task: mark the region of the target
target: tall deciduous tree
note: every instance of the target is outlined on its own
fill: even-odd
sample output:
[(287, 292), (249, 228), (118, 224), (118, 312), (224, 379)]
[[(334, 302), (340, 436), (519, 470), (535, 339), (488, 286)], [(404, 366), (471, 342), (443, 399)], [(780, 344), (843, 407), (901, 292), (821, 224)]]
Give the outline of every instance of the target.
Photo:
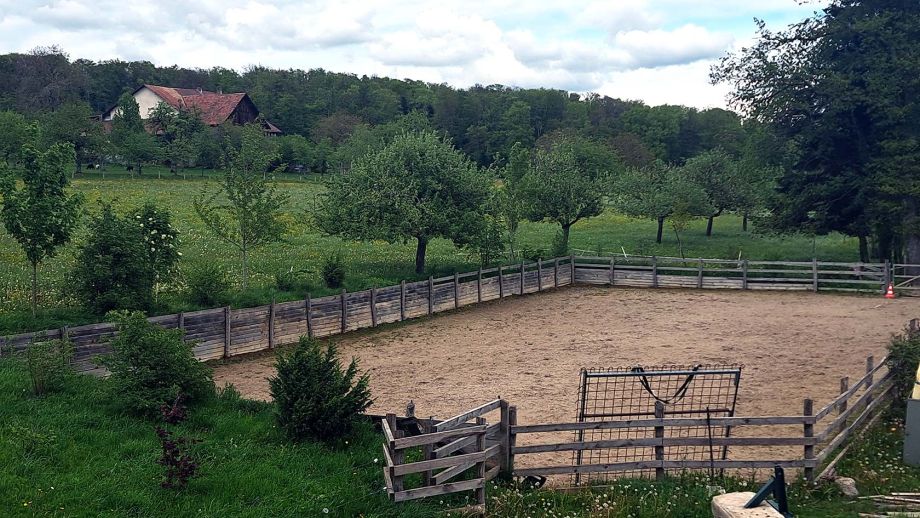
[(725, 211), (738, 209), (741, 205), (746, 189), (746, 180), (741, 174), (740, 165), (721, 149), (707, 151), (687, 160), (682, 170), (689, 180), (694, 182), (702, 188), (708, 199), (708, 203), (712, 210), (709, 214), (703, 214), (707, 219), (706, 236), (712, 236), (713, 221)]
[(85, 162), (97, 155), (102, 144), (102, 134), (100, 125), (92, 119), (92, 113), (89, 105), (82, 103), (68, 103), (56, 110), (47, 114), (44, 119), (42, 135), (46, 144), (50, 145), (59, 142), (70, 142), (75, 148), (75, 172), (80, 173)]
[(248, 265), (249, 255), (252, 250), (281, 240), (286, 230), (286, 226), (281, 218), (282, 211), (288, 199), (287, 194), (279, 193), (273, 179), (266, 176), (272, 163), (278, 159), (278, 153), (275, 147), (266, 146), (266, 139), (257, 125), (250, 125), (243, 130), (240, 150), (230, 149), (231, 161), (221, 180), (220, 188), (211, 193), (205, 189), (194, 201), (194, 208), (206, 226), (221, 240), (233, 246), (240, 252), (243, 287), (248, 287), (249, 270)]
[(143, 121), (140, 115), (138, 105), (131, 94), (125, 93), (119, 100), (117, 110), (113, 118), (112, 124), (111, 141), (117, 151), (125, 161), (133, 165), (136, 169), (138, 175), (142, 174), (143, 163), (157, 159), (161, 152), (154, 138), (145, 130)]
[(415, 271), (424, 272), (427, 247), (431, 239), (439, 237), (449, 239), (459, 246), (469, 245), (473, 237), (482, 235), (483, 209), (489, 197), (490, 179), (448, 142), (440, 139), (434, 132), (410, 132), (396, 137), (386, 146), (355, 161), (348, 175), (333, 177), (317, 214), (317, 224), (325, 232), (356, 239), (380, 239), (392, 242), (416, 241)]
[(177, 176), (180, 168), (190, 165), (197, 156), (196, 144), (200, 141), (199, 135), (204, 131), (204, 126), (197, 114), (187, 110), (176, 110), (167, 104), (161, 102), (151, 111), (148, 121), (160, 142), (164, 157), (169, 161), (171, 172)]
[(21, 246), (31, 266), (31, 302), (33, 317), (37, 307), (37, 289), (38, 267), (43, 260), (54, 256), (58, 248), (70, 241), (73, 231), (77, 224), (82, 197), (77, 194), (67, 194), (68, 177), (73, 166), (75, 153), (72, 144), (60, 142), (41, 151), (33, 142), (24, 146), (21, 153), (24, 169), (22, 177), (23, 187), (17, 188), (15, 176), (7, 169), (5, 164), (0, 163), (0, 193), (2, 197), (2, 209), (0, 215), (7, 230)]
[[(713, 71), (712, 79), (733, 84), (732, 103), (760, 121), (769, 123), (778, 135), (790, 142), (794, 157), (778, 183), (779, 195), (774, 201), (772, 224), (781, 229), (809, 228), (819, 233), (839, 231), (860, 237), (862, 255), (867, 255), (866, 237), (875, 229), (877, 239), (882, 242), (882, 259), (898, 255), (890, 249), (899, 232), (904, 235), (907, 262), (920, 263), (920, 128), (916, 122), (920, 116), (920, 54), (916, 50), (920, 35), (920, 13), (914, 0), (833, 0), (826, 8), (807, 19), (779, 32), (768, 31), (760, 21), (755, 44), (725, 58)], [(896, 232), (890, 232), (892, 223), (897, 225)]]
[(659, 161), (643, 169), (630, 169), (613, 181), (613, 199), (618, 209), (628, 216), (640, 218), (651, 218), (657, 221), (656, 243), (661, 243), (665, 221), (669, 218), (674, 218), (672, 225), (679, 240), (679, 233), (690, 219), (710, 213), (711, 209), (705, 192), (700, 185), (693, 181), (677, 167), (667, 165)]
[(603, 209), (603, 178), (607, 175), (602, 171), (593, 171), (580, 164), (572, 145), (563, 139), (547, 150), (541, 149), (537, 150), (533, 166), (523, 177), (520, 183), (520, 190), (528, 219), (535, 221), (548, 220), (560, 224), (561, 232), (558, 248), (554, 253), (559, 254), (567, 251), (571, 226), (583, 219), (599, 215)]

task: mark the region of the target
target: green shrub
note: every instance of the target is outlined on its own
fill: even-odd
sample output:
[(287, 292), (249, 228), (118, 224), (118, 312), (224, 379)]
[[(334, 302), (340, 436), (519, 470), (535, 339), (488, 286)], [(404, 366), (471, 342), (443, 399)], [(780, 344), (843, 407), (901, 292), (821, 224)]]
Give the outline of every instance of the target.
[(152, 306), (155, 275), (139, 226), (128, 219), (118, 217), (109, 205), (105, 205), (99, 216), (95, 217), (90, 225), (90, 235), (80, 251), (74, 273), (77, 293), (87, 306), (97, 313), (102, 314), (113, 309), (146, 310)]
[(26, 351), (26, 357), (32, 384), (33, 393), (38, 396), (60, 389), (68, 378), (74, 374), (70, 364), (73, 354), (72, 344), (65, 340), (52, 340), (42, 341), (34, 340)]
[(349, 433), (357, 416), (371, 405), (368, 374), (358, 375), (357, 362), (354, 358), (344, 372), (337, 358), (335, 345), (329, 345), (324, 353), (317, 342), (303, 337), (294, 351), (287, 355), (279, 353), (276, 365), (277, 375), (269, 380), (270, 392), (275, 402), (279, 426), (294, 440), (314, 439), (329, 442)]
[(344, 284), (345, 276), (345, 269), (344, 260), (340, 253), (335, 253), (326, 257), (322, 265), (321, 274), (325, 285), (329, 288), (340, 288)]
[(118, 333), (112, 341), (112, 353), (99, 361), (112, 373), (107, 380), (112, 400), (122, 408), (132, 413), (149, 417), (157, 415), (163, 405), (173, 402), (178, 395), (182, 395), (184, 401), (192, 403), (214, 393), (211, 370), (195, 358), (189, 345), (183, 341), (182, 331), (162, 328), (149, 322), (141, 312), (120, 312), (112, 314), (116, 321)]
[(889, 352), (887, 360), (888, 369), (892, 374), (896, 392), (900, 400), (908, 399), (916, 381), (918, 366), (920, 362), (920, 333), (906, 332), (893, 338), (889, 345)]
[(301, 270), (294, 270), (292, 266), (289, 270), (284, 270), (275, 274), (275, 283), (278, 290), (290, 292), (306, 292), (310, 291), (311, 286), (306, 272)]
[(525, 247), (520, 249), (520, 256), (524, 259), (528, 261), (534, 262), (543, 259), (547, 259), (548, 253), (546, 249), (538, 248), (529, 248)]
[(226, 270), (220, 265), (212, 262), (204, 262), (198, 267), (186, 272), (186, 296), (191, 303), (201, 306), (213, 307), (218, 305), (229, 290), (231, 286)]

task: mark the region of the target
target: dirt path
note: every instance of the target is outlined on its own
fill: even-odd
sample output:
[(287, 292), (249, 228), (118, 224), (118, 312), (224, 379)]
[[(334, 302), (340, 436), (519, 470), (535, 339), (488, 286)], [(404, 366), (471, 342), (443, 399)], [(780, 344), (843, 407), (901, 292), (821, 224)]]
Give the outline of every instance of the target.
[[(341, 337), (338, 341), (342, 358), (358, 356), (362, 368), (370, 371), (375, 413), (403, 412), (408, 399), (415, 400), (417, 415), (447, 417), (500, 395), (518, 406), (520, 424), (574, 419), (579, 372), (582, 367), (670, 364), (739, 363), (744, 365), (737, 413), (741, 415), (786, 415), (800, 412), (802, 398), (811, 396), (818, 408), (837, 394), (840, 376), (857, 377), (864, 369), (866, 355), (882, 356), (889, 336), (903, 327), (910, 318), (920, 317), (920, 299), (901, 298), (890, 302), (881, 298), (806, 293), (624, 289), (578, 287), (473, 307), (383, 330)], [(268, 399), (267, 378), (273, 374), (273, 356), (262, 354), (219, 365), (214, 373), (217, 384), (233, 383), (245, 397)]]

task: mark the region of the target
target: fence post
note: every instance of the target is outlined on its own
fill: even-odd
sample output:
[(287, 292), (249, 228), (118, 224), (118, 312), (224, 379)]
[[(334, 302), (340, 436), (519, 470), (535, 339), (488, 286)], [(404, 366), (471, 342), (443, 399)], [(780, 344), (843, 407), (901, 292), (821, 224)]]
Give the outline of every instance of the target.
[(433, 280), (433, 276), (429, 276), (427, 288), (428, 288), (428, 316), (433, 314), (434, 303)]
[(70, 339), (69, 338), (68, 326), (64, 326), (59, 329), (60, 334), (60, 338), (62, 341), (66, 341)]
[(224, 306), (224, 318), (225, 330), (224, 345), (223, 358), (230, 358), (231, 336), (231, 310), (230, 306)]
[(503, 266), (499, 265), (498, 270), (499, 295), (499, 299), (500, 299), (504, 298), (504, 294), (503, 271)]
[[(655, 472), (656, 480), (663, 480), (665, 473), (663, 466), (664, 456), (664, 426), (656, 425), (654, 428), (654, 436), (656, 439), (660, 439), (660, 442), (654, 446), (654, 451), (655, 461), (663, 463), (655, 468)], [(656, 401), (655, 406), (654, 415), (656, 419), (663, 419), (665, 414), (664, 411), (664, 404), (660, 401)]]
[(500, 417), (499, 432), (501, 447), (500, 468), (500, 472), (504, 474), (510, 475), (510, 471), (508, 468), (510, 451), (509, 444), (510, 435), (509, 416), (509, 407), (508, 402), (504, 400), (500, 400)]
[(558, 257), (554, 259), (554, 267), (553, 271), (554, 283), (554, 288), (558, 288), (558, 275), (559, 261)]
[(698, 270), (697, 281), (697, 288), (702, 290), (703, 286), (704, 263), (704, 259), (699, 258)]
[(185, 326), (185, 319), (184, 312), (179, 312), (177, 315), (177, 329), (184, 330)]
[(480, 303), (482, 302), (482, 269), (480, 266), (477, 273), (477, 283), (476, 287), (477, 291), (477, 302)]
[(576, 261), (575, 256), (573, 253), (571, 256), (570, 254), (571, 272), (570, 281), (569, 285), (575, 285), (576, 279)]
[(537, 270), (538, 275), (537, 276), (538, 292), (542, 292), (542, 259), (538, 259), (538, 272)]
[(513, 473), (514, 469), (514, 450), (516, 443), (516, 434), (514, 431), (513, 427), (517, 425), (517, 413), (516, 406), (508, 406), (508, 454), (507, 469), (508, 473)]
[(345, 333), (347, 326), (347, 295), (346, 288), (342, 288), (340, 297), (341, 313), (341, 333)]
[(609, 283), (612, 287), (613, 286), (615, 282), (615, 258), (611, 257), (609, 267)]
[[(486, 468), (486, 459), (482, 459), (477, 465), (477, 478), (482, 479), (481, 486), (476, 489), (474, 493), (477, 503), (484, 506), (486, 503), (486, 496), (485, 498), (486, 486), (485, 476)], [(486, 448), (486, 432), (482, 432), (477, 435), (476, 444), (476, 452), (484, 452)], [(486, 424), (486, 420), (482, 417), (477, 417), (475, 421), (477, 425), (482, 425)]]
[(314, 338), (314, 332), (312, 322), (312, 304), (311, 295), (308, 293), (305, 300), (306, 310), (307, 332), (308, 338)]
[[(397, 476), (395, 473), (395, 467), (404, 463), (404, 450), (398, 450), (394, 449), (391, 453), (394, 466), (389, 467), (390, 479), (392, 481), (394, 493), (397, 492), (403, 491), (403, 481), (402, 476)], [(401, 438), (403, 434), (397, 427), (396, 422), (396, 415), (392, 413), (386, 413), (386, 420), (395, 438)], [(384, 447), (389, 447), (388, 445)]]
[(269, 306), (268, 317), (268, 348), (273, 349), (275, 345), (275, 299), (273, 295), (271, 302)]
[(455, 309), (459, 307), (459, 276), (456, 271), (454, 274), (454, 307)]
[(658, 274), (657, 257), (653, 255), (652, 260), (652, 287), (657, 289), (658, 285)]
[(866, 388), (866, 404), (867, 406), (872, 403), (873, 399), (871, 392), (874, 387), (874, 376), (875, 375), (871, 374), (875, 366), (874, 361), (874, 356), (869, 355), (866, 360), (866, 371), (867, 375)]
[(372, 287), (370, 295), (370, 308), (372, 324), (372, 328), (377, 326), (377, 320), (376, 297), (376, 287)]
[(520, 286), (519, 295), (523, 295), (525, 292), (525, 263), (526, 262), (522, 261), (520, 267)]
[(400, 321), (404, 321), (406, 317), (405, 309), (406, 305), (406, 284), (405, 280), (402, 280), (400, 286)]
[(813, 258), (812, 266), (813, 280), (813, 291), (816, 292), (819, 290), (818, 279), (818, 270), (817, 259)]
[[(843, 394), (849, 390), (849, 377), (845, 376), (840, 379), (840, 394)], [(844, 413), (847, 409), (848, 403), (845, 398), (838, 406), (837, 411), (838, 415)]]
[[(813, 400), (806, 398), (803, 402), (803, 415), (807, 418), (813, 417)], [(806, 444), (804, 447), (804, 459), (807, 463), (815, 458), (814, 451), (816, 447), (812, 444)], [(806, 439), (814, 437), (814, 424), (810, 422), (805, 422), (803, 426), (803, 435)], [(804, 469), (804, 476), (807, 482), (812, 482), (814, 478), (814, 467), (806, 466)]]
[(748, 260), (744, 260), (742, 264), (742, 290), (748, 290)]

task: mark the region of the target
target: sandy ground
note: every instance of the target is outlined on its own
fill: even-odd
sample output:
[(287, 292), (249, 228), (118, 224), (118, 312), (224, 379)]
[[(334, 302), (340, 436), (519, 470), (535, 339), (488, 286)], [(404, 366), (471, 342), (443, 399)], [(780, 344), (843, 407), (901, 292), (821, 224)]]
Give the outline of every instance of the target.
[[(920, 299), (902, 298), (890, 301), (877, 297), (781, 292), (700, 291), (577, 287), (475, 306), (389, 328), (337, 338), (342, 358), (357, 356), (362, 368), (370, 371), (375, 414), (390, 412), (403, 413), (407, 402), (414, 399), (417, 415), (446, 418), (499, 396), (518, 406), (519, 424), (570, 421), (575, 417), (579, 371), (583, 367), (703, 363), (744, 365), (736, 415), (787, 415), (800, 413), (802, 397), (814, 398), (816, 410), (837, 394), (841, 375), (857, 379), (864, 370), (867, 354), (882, 358), (888, 337), (902, 328), (909, 319), (920, 317)], [(273, 355), (261, 353), (216, 366), (216, 384), (233, 383), (245, 397), (269, 399), (267, 378), (273, 375)]]

